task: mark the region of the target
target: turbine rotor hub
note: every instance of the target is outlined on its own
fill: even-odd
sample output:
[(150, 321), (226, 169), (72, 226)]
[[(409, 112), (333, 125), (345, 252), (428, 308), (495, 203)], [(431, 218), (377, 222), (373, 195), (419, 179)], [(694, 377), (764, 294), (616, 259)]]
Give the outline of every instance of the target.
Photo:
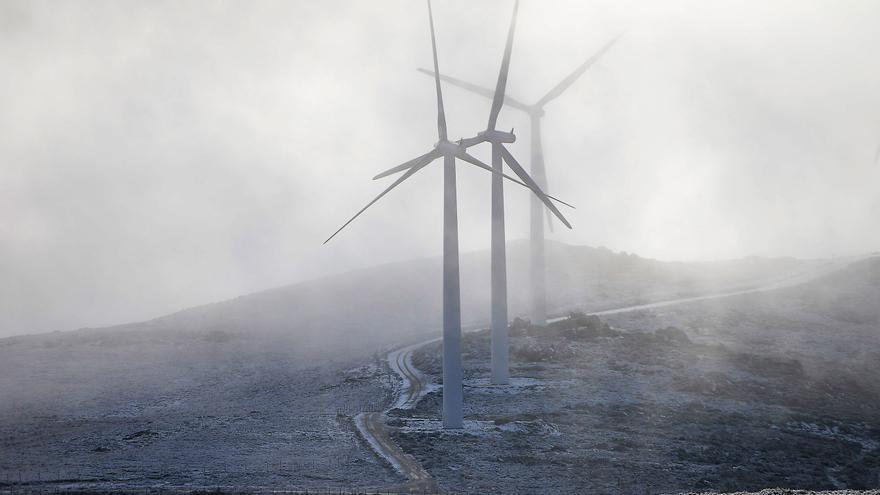
[(445, 156), (448, 155), (457, 155), (461, 151), (461, 147), (459, 144), (451, 142), (447, 140), (443, 140), (438, 142), (434, 145), (435, 149)]

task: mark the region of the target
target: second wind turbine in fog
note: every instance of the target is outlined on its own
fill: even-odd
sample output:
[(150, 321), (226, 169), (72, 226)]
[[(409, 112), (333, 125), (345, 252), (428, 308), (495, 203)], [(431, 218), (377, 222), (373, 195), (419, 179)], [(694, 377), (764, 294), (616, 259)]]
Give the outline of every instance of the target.
[[(509, 348), (508, 305), (506, 257), (506, 242), (503, 181), (499, 175), (495, 175), (492, 180), (491, 201), (491, 383), (498, 385), (505, 385), (509, 383)], [(492, 167), (499, 173), (503, 172), (503, 164), (506, 162), (516, 175), (534, 190), (542, 190), (505, 147), (504, 144), (514, 142), (516, 138), (512, 132), (496, 131), (497, 120), (504, 102), (519, 3), (517, 0), (514, 5), (501, 65), (490, 111), (487, 129), (481, 132), (474, 138), (462, 141), (468, 147), (484, 142), (492, 143)], [(561, 222), (569, 228), (572, 227), (554, 205), (541, 195), (536, 195)]]
[[(459, 255), (455, 161), (460, 159), (533, 190), (544, 199), (549, 198), (539, 189), (508, 176), (488, 166), (466, 152), (467, 147), (461, 139), (457, 144), (448, 140), (446, 122), (440, 81), (436, 39), (431, 4), (428, 0), (429, 19), (432, 47), (437, 105), (438, 141), (430, 151), (405, 163), (376, 175), (376, 179), (400, 172), (404, 173), (331, 235), (324, 243), (328, 242), (372, 205), (404, 181), (440, 157), (444, 158), (443, 290), (443, 424), (445, 428), (459, 428), (463, 427), (460, 296)], [(483, 142), (482, 138), (472, 138), (479, 142)]]

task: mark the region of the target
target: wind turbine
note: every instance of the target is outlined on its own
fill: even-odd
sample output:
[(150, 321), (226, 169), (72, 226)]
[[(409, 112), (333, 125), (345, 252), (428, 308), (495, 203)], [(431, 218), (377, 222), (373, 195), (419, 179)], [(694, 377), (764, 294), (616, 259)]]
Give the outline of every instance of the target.
[[(531, 136), (531, 172), (538, 187), (542, 190), (547, 190), (546, 172), (544, 163), (540, 121), (545, 114), (544, 106), (562, 94), (608, 50), (614, 45), (621, 35), (618, 35), (608, 42), (536, 102), (530, 105), (502, 93), (503, 104), (527, 113), (530, 119)], [(531, 322), (538, 325), (546, 325), (547, 315), (544, 242), (544, 222), (540, 198), (534, 196), (531, 201), (530, 230), (530, 272), (532, 293)], [(498, 90), (493, 90), (455, 78), (441, 75), (442, 80), (493, 100), (493, 109), (496, 105)], [(434, 72), (422, 68), (418, 71), (434, 77)], [(552, 232), (552, 226), (548, 214), (548, 225)]]
[[(503, 144), (515, 142), (515, 134), (496, 130), (497, 120), (505, 100), (505, 93), (516, 23), (519, 1), (517, 0), (514, 5), (500, 70), (494, 92), (489, 91), (492, 95), (492, 103), (487, 128), (473, 138), (462, 140), (461, 144), (468, 147), (485, 142), (492, 143), (492, 168), (499, 173), (492, 177), (491, 203), (491, 384), (505, 385), (509, 383), (509, 342), (506, 255), (506, 241), (502, 174), (505, 161), (519, 178), (537, 192), (542, 189), (520, 165)], [(538, 200), (545, 205), (567, 228), (572, 227), (554, 205), (540, 195), (537, 195)]]
[(402, 175), (345, 223), (323, 243), (326, 244), (367, 209), (404, 181), (440, 157), (444, 159), (443, 291), (443, 402), (442, 411), (444, 428), (461, 428), (463, 423), (462, 400), (461, 328), (460, 301), (459, 258), (455, 161), (458, 158), (531, 189), (555, 209), (546, 196), (531, 183), (524, 183), (497, 171), (467, 153), (461, 141), (455, 143), (448, 141), (445, 115), (439, 73), (436, 41), (431, 4), (428, 0), (428, 6), (434, 68), (438, 113), (437, 121), (439, 139), (432, 150), (403, 164), (378, 174), (374, 179), (405, 171)]

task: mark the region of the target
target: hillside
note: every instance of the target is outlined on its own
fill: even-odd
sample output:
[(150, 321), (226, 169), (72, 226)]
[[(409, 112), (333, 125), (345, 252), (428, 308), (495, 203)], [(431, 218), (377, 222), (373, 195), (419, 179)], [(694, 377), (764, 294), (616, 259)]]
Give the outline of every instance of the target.
[[(437, 430), (442, 390), (436, 388), (412, 411), (392, 411), (397, 441), (418, 459), (444, 489), (463, 492), (660, 493), (755, 490), (770, 487), (817, 490), (877, 488), (880, 469), (880, 390), (876, 378), (880, 370), (880, 355), (877, 351), (880, 291), (880, 258), (859, 261), (842, 270), (795, 287), (613, 315), (604, 322), (594, 316), (578, 316), (544, 327), (516, 326), (511, 335), (513, 390), (488, 386), (489, 339), (487, 330), (468, 335), (464, 341), (466, 429), (461, 433)], [(415, 365), (440, 383), (440, 344), (431, 344), (416, 352)]]
[[(298, 349), (312, 353), (323, 350), (363, 352), (365, 345), (378, 349), (438, 328), (441, 321), (441, 258), (426, 258), (384, 265), (315, 280), (289, 285), (185, 310), (143, 322), (39, 336), (0, 339), (0, 346), (33, 341), (134, 343), (144, 339), (164, 338), (173, 340), (189, 334), (206, 335), (212, 333), (219, 338), (257, 334), (282, 339), (294, 339)], [(562, 314), (576, 307), (591, 310), (619, 305), (700, 294), (755, 285), (808, 270), (818, 262), (787, 258), (756, 258), (704, 263), (663, 262), (598, 248), (551, 243), (547, 247), (547, 278), (548, 304), (552, 313)], [(489, 251), (463, 253), (461, 261), (462, 319), (465, 326), (483, 324), (489, 320)], [(528, 309), (528, 243), (516, 240), (508, 246), (509, 303), (511, 316), (526, 316)]]
[[(234, 485), (286, 487), (367, 486), (391, 482), (395, 478), (356, 437), (349, 417), (357, 411), (377, 408), (389, 392), (387, 370), (375, 365), (376, 351), (433, 334), (440, 325), (440, 260), (436, 258), (403, 262), (274, 289), (183, 311), (149, 321), (118, 326), (0, 339), (0, 477), (22, 471), (27, 479), (45, 481), (46, 473), (95, 486), (175, 486), (218, 480)], [(601, 249), (552, 244), (548, 248), (548, 285), (552, 307), (559, 312), (576, 307), (604, 308), (615, 305), (748, 286), (771, 279), (784, 278), (812, 268), (817, 263), (784, 259), (750, 259), (713, 263), (667, 263)], [(465, 323), (488, 321), (488, 252), (475, 252), (462, 256), (463, 310)], [(522, 313), (526, 307), (527, 251), (524, 241), (509, 245), (512, 314)], [(298, 459), (298, 464), (278, 465), (285, 459)], [(158, 452), (176, 452), (170, 458)]]

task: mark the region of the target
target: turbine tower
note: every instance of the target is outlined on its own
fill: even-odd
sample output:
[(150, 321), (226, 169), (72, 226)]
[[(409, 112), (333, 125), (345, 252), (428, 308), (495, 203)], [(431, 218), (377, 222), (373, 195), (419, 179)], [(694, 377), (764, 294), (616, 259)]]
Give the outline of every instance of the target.
[(459, 257), (455, 162), (458, 158), (531, 189), (549, 202), (549, 198), (531, 184), (525, 183), (497, 171), (467, 153), (465, 145), (448, 141), (445, 115), (440, 81), (436, 39), (430, 0), (428, 6), (434, 68), (438, 112), (437, 119), (439, 139), (432, 150), (403, 164), (378, 174), (374, 179), (405, 171), (402, 175), (345, 223), (323, 243), (326, 244), (367, 209), (404, 181), (440, 157), (444, 158), (443, 291), (443, 402), (442, 411), (444, 428), (461, 428), (463, 424), (462, 399), (461, 326), (460, 308)]
[[(607, 43), (535, 103), (530, 105), (508, 96), (501, 92), (503, 104), (527, 113), (530, 119), (531, 136), (531, 172), (537, 186), (546, 192), (547, 182), (543, 154), (540, 120), (545, 114), (545, 105), (562, 94), (566, 90), (585, 72), (621, 37), (618, 35)], [(542, 207), (539, 197), (533, 197), (531, 203), (530, 228), (530, 254), (531, 300), (530, 317), (533, 324), (545, 326), (547, 319), (545, 256), (545, 233)], [(493, 100), (493, 109), (498, 99), (498, 89), (493, 90), (455, 78), (441, 75), (441, 80)], [(421, 72), (434, 77), (435, 73), (425, 69), (417, 69)], [(548, 225), (552, 232), (552, 224), (548, 213)]]
[[(502, 177), (504, 161), (526, 183), (536, 190), (542, 189), (522, 168), (505, 148), (503, 144), (515, 142), (514, 134), (496, 130), (497, 120), (504, 102), (519, 2), (517, 0), (514, 5), (501, 65), (495, 90), (492, 94), (492, 103), (487, 128), (474, 138), (462, 142), (469, 147), (482, 142), (492, 143), (492, 168), (499, 173), (492, 177), (491, 203), (491, 384), (504, 385), (509, 384), (509, 331), (506, 256), (506, 241), (503, 184)], [(538, 195), (537, 200), (540, 209), (541, 201), (570, 229), (570, 225), (553, 204)]]
[[(491, 383), (498, 385), (509, 385), (509, 352), (508, 305), (506, 259), (506, 235), (505, 228), (503, 182), (498, 180), (493, 175), (491, 187)], [(501, 143), (505, 140), (503, 134), (496, 131), (496, 124), (503, 102), (509, 66), (519, 0), (516, 0), (506, 42), (505, 49), (495, 91), (487, 128), (484, 134), (492, 144), (492, 168), (499, 172), (503, 172), (502, 151)]]

